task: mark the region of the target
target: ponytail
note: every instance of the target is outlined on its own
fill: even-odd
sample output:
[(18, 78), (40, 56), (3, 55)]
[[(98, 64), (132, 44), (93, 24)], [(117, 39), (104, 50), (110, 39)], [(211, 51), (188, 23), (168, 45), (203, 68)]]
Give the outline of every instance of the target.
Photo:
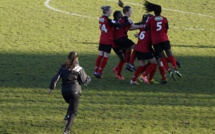
[(155, 15), (160, 15), (160, 14), (162, 10), (161, 6), (156, 4), (151, 3), (146, 0), (144, 4), (143, 4), (145, 8), (145, 10), (148, 12), (150, 12), (154, 11)]

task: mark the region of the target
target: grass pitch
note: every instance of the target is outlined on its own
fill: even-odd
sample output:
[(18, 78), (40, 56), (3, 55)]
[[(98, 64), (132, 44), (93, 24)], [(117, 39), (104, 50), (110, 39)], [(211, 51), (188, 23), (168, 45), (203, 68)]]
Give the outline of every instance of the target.
[[(112, 52), (106, 68), (104, 72), (104, 80), (95, 79), (92, 75), (95, 60), (98, 53), (97, 50), (100, 33), (97, 19), (101, 14), (100, 7), (107, 4), (112, 6), (113, 10), (120, 10), (115, 1), (101, 0), (63, 0), (59, 1), (55, 0), (51, 0), (49, 5), (59, 10), (91, 17), (92, 18), (84, 18), (61, 13), (51, 10), (44, 6), (45, 0), (39, 0), (35, 1), (29, 0), (0, 0), (1, 19), (0, 26), (0, 118), (0, 133), (5, 134), (23, 134), (28, 133), (33, 134), (57, 134), (62, 133), (64, 127), (63, 120), (67, 107), (60, 93), (60, 83), (51, 96), (47, 96), (47, 90), (50, 80), (64, 60), (69, 52), (74, 50), (79, 53), (81, 64), (93, 79), (92, 83), (87, 87), (83, 88), (83, 93), (79, 107), (79, 112), (72, 129), (72, 133), (81, 134), (211, 134), (215, 133), (215, 75), (214, 71), (215, 65), (215, 40), (214, 36), (215, 31), (214, 0), (160, 0), (159, 2), (152, 0), (150, 2), (156, 2), (164, 7), (163, 14), (168, 18), (170, 25), (169, 35), (174, 55), (183, 62), (183, 66), (180, 70), (184, 78), (175, 82), (169, 78), (169, 82), (166, 86), (156, 85), (150, 85), (130, 86), (129, 82), (133, 74), (123, 70), (123, 76), (127, 79), (124, 81), (118, 81), (114, 76), (112, 69), (117, 63), (118, 59), (116, 55)], [(129, 0), (130, 4), (126, 3), (126, 5), (131, 5), (134, 13), (131, 19), (135, 22), (141, 21), (141, 17), (144, 12), (141, 6), (143, 0)], [(128, 33), (134, 41), (137, 41), (132, 35), (138, 31)], [(159, 81), (160, 77), (158, 73), (154, 78)]]

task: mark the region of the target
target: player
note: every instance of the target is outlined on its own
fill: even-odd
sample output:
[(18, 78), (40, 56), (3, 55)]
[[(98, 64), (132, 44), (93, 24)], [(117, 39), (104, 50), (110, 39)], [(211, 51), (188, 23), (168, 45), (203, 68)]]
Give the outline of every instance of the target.
[[(157, 61), (152, 51), (151, 46), (151, 39), (149, 31), (144, 27), (145, 28), (140, 28), (140, 31), (138, 35), (138, 42), (134, 49), (136, 49), (135, 50), (139, 64), (139, 66), (135, 72), (131, 81), (130, 82), (131, 85), (138, 85), (140, 84), (136, 81), (138, 77), (143, 71), (144, 70), (145, 60), (148, 60), (149, 62), (145, 67), (146, 68), (144, 73), (143, 76), (139, 77), (147, 84), (149, 84), (150, 83), (147, 77), (147, 75), (152, 73), (153, 76), (157, 67)], [(144, 17), (143, 18), (142, 23), (145, 24), (145, 22), (153, 15), (147, 14), (142, 16)], [(161, 72), (162, 78), (162, 84), (165, 84), (167, 83), (165, 74), (162, 74)], [(164, 69), (164, 67), (162, 66), (159, 67)], [(165, 80), (165, 83), (164, 82)]]
[(69, 134), (71, 128), (73, 124), (75, 118), (77, 114), (78, 105), (81, 92), (81, 86), (82, 84), (87, 85), (91, 80), (91, 78), (86, 74), (84, 70), (78, 63), (78, 56), (77, 52), (71, 52), (68, 57), (68, 58), (65, 63), (61, 66), (58, 72), (54, 77), (51, 82), (49, 88), (49, 94), (51, 94), (52, 90), (55, 89), (58, 82), (61, 77), (62, 81), (62, 95), (64, 99), (69, 105), (66, 116), (65, 116), (64, 120), (68, 122), (67, 123), (66, 126), (64, 130), (64, 134)]
[[(116, 53), (120, 60), (118, 64), (114, 69), (113, 67), (113, 72), (115, 73), (117, 78), (120, 80), (124, 80), (124, 77), (120, 74), (117, 73), (122, 71), (122, 67), (124, 66), (125, 62), (125, 53), (126, 53), (125, 49), (121, 49), (121, 48), (115, 45), (115, 44), (114, 42), (112, 47), (115, 53)], [(116, 22), (122, 17), (124, 16), (122, 15), (121, 11), (115, 11), (113, 15), (114, 19), (115, 22), (116, 20)], [(114, 32), (114, 39), (115, 37), (115, 30)]]
[[(137, 25), (133, 24), (132, 20), (128, 17), (131, 17), (132, 12), (132, 8), (129, 6), (125, 6), (125, 8), (122, 4), (124, 17), (120, 18), (118, 22), (121, 24), (123, 24), (127, 26), (116, 29), (115, 36), (115, 42), (118, 47), (126, 50), (126, 58), (130, 56), (131, 52), (130, 54), (132, 48), (134, 48), (135, 44), (132, 40), (128, 39), (128, 37), (127, 33), (129, 29), (133, 29), (134, 30), (140, 28), (144, 27), (142, 26), (144, 25)], [(120, 66), (120, 67), (116, 74), (117, 78), (122, 79), (120, 78), (121, 76), (121, 71), (123, 66)], [(127, 63), (127, 67), (128, 65), (129, 69), (134, 70), (134, 66), (133, 66), (129, 63)], [(132, 57), (135, 58), (136, 58), (135, 53), (134, 53)]]
[(174, 72), (177, 76), (181, 78), (182, 76), (177, 69), (177, 66), (176, 61), (172, 53), (169, 39), (168, 38), (167, 32), (169, 28), (167, 19), (165, 17), (161, 16), (161, 12), (162, 10), (160, 5), (157, 5), (146, 1), (144, 4), (146, 11), (149, 12), (154, 11), (155, 16), (150, 18), (146, 24), (151, 33), (151, 36), (154, 49), (157, 55), (164, 65), (164, 66), (168, 71), (170, 75), (171, 78), (175, 79), (173, 72), (171, 70), (168, 65), (168, 61), (167, 61), (163, 52), (164, 50), (169, 60), (172, 64), (175, 71)]
[(99, 19), (99, 24), (101, 32), (100, 40), (99, 45), (99, 56), (97, 58), (95, 66), (94, 76), (97, 78), (101, 79), (103, 78), (102, 73), (107, 63), (109, 55), (111, 51), (112, 46), (114, 42), (114, 27), (123, 27), (127, 25), (125, 24), (121, 24), (113, 22), (112, 20), (108, 18), (112, 13), (112, 10), (110, 6), (103, 6), (101, 7), (103, 14)]

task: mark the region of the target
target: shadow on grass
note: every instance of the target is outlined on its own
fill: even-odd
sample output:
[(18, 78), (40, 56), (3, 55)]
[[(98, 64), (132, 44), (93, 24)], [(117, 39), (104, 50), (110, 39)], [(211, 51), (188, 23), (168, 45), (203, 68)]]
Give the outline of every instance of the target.
[[(118, 60), (117, 56), (112, 53), (103, 74), (105, 79), (100, 80), (96, 79), (92, 76), (94, 68), (95, 58), (96, 60), (97, 55), (87, 54), (79, 54), (80, 65), (84, 67), (86, 71), (93, 79), (92, 83), (86, 88), (90, 90), (109, 91), (120, 91), (137, 92), (141, 91), (146, 92), (158, 92), (181, 93), (193, 93), (214, 94), (215, 81), (214, 74), (214, 69), (215, 65), (214, 61), (214, 57), (178, 57), (183, 61), (183, 66), (180, 70), (183, 75), (183, 79), (179, 80), (175, 82), (169, 79), (169, 83), (165, 86), (157, 85), (152, 85), (148, 86), (144, 85), (136, 86), (130, 86), (129, 82), (133, 74), (124, 70), (123, 71), (123, 76), (127, 79), (124, 81), (120, 81), (116, 79), (111, 69), (117, 64)], [(47, 89), (49, 85), (50, 80), (55, 74), (58, 70), (61, 64), (66, 60), (67, 54), (13, 54), (0, 54), (1, 59), (0, 78), (0, 88), (43, 88)], [(161, 75), (157, 72), (155, 79), (159, 80)], [(60, 82), (58, 85), (58, 89), (60, 89)]]

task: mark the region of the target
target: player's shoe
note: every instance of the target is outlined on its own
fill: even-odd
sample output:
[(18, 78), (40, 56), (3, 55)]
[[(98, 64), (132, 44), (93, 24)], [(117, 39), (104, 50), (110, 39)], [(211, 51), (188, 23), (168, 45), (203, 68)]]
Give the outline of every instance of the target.
[(120, 80), (124, 80), (124, 78), (121, 74), (117, 74), (116, 77)]
[(131, 63), (126, 63), (126, 65), (125, 69), (131, 72), (133, 72), (137, 69), (134, 68), (136, 67), (130, 64)]
[(97, 78), (99, 79), (103, 79), (103, 78), (102, 74), (98, 73), (97, 74)]
[(162, 80), (161, 78), (160, 84), (163, 85), (167, 84), (168, 83), (167, 80)]
[(176, 63), (179, 68), (181, 68), (182, 65), (180, 64), (182, 64), (181, 61), (182, 60), (177, 60)]
[(178, 71), (176, 69), (174, 73), (180, 78), (182, 78), (182, 74)]
[(97, 78), (98, 78), (98, 74), (99, 73), (95, 72), (92, 74)]
[(118, 72), (116, 68), (113, 68), (113, 71), (116, 76)]
[(148, 85), (149, 84), (150, 84), (148, 79), (147, 76), (143, 77), (145, 76), (141, 76), (140, 78), (144, 83)]
[(175, 77), (172, 71), (170, 71), (169, 74), (171, 78), (175, 81), (176, 81)]
[(151, 85), (152, 84), (158, 84), (160, 82), (158, 82), (153, 79), (149, 81)]
[(138, 85), (140, 84), (136, 81), (131, 80), (130, 83), (130, 85)]

